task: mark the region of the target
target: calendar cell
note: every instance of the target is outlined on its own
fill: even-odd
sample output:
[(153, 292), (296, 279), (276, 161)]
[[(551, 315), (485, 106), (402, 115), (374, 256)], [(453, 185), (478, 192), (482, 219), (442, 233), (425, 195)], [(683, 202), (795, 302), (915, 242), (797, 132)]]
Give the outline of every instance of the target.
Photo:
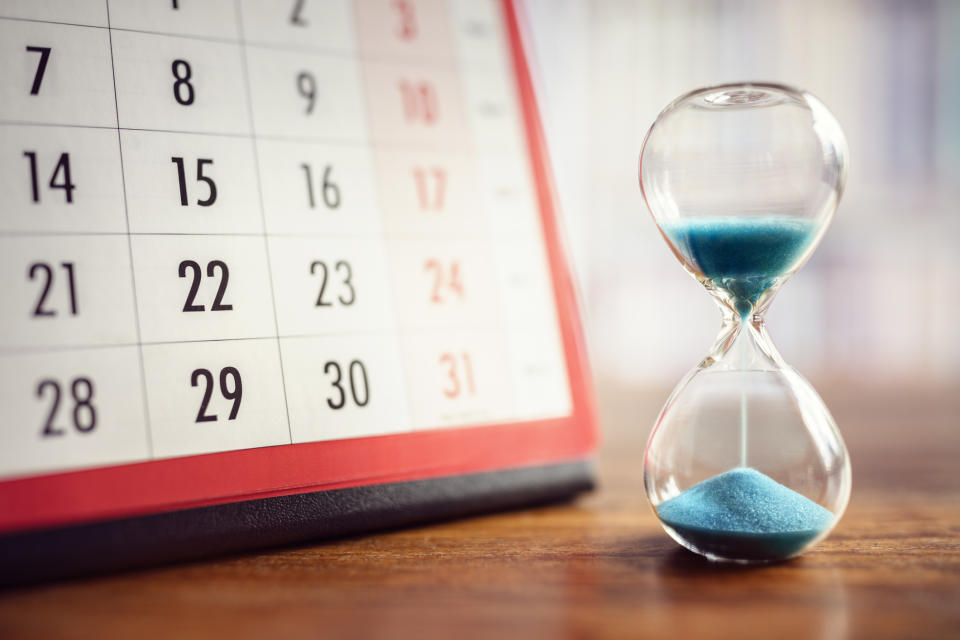
[(179, 37), (115, 31), (112, 37), (120, 127), (128, 128), (164, 130), (188, 132), (250, 134), (241, 46)]
[(518, 148), (514, 153), (481, 153), (476, 156), (480, 188), (485, 216), (491, 233), (496, 235), (522, 238), (537, 245), (544, 232), (532, 175), (526, 162), (527, 154)]
[(514, 416), (520, 419), (540, 419), (555, 418), (569, 415), (573, 411), (565, 361), (559, 336), (556, 329), (535, 329), (507, 332), (508, 358), (514, 395)]
[(389, 246), (398, 316), (401, 327), (414, 329), (446, 327), (493, 328), (497, 326), (497, 275), (485, 245), (444, 238), (423, 241), (391, 238)]
[(257, 144), (267, 232), (284, 234), (305, 233), (377, 233), (382, 228), (372, 165), (369, 151), (361, 146), (262, 140), (258, 140)]
[(0, 355), (0, 406), (4, 407), (2, 430), (3, 445), (0, 449), (0, 476), (6, 477), (144, 460), (150, 456), (144, 410), (138, 348), (130, 347), (86, 349), (25, 355)]
[(0, 221), (0, 232), (61, 232), (126, 233), (126, 223), (124, 211), (119, 145), (116, 131), (70, 127), (45, 127), (0, 125), (0, 190), (4, 195), (5, 205)]
[(21, 237), (0, 237), (0, 296), (4, 301), (0, 322), (0, 349), (18, 349), (39, 347), (129, 344), (136, 343), (137, 331), (127, 238), (119, 235), (102, 237), (74, 235), (33, 237), (27, 240)]
[(402, 351), (406, 368), (414, 430), (447, 426), (459, 426), (496, 421), (512, 414), (513, 404), (509, 379), (510, 374), (504, 358), (502, 339), (498, 332), (452, 331), (424, 333), (405, 336), (402, 340)]
[(132, 236), (132, 246), (142, 340), (146, 343), (155, 342), (249, 338), (276, 336), (265, 244), (261, 236), (203, 236), (165, 235), (161, 236)]
[(108, 32), (103, 29), (0, 19), (0, 120), (36, 123), (110, 127), (117, 126)]
[(486, 229), (481, 210), (473, 158), (467, 153), (447, 153), (424, 151), (405, 151), (394, 149), (380, 149), (375, 152), (380, 198), (383, 204), (385, 229), (396, 232), (436, 234), (440, 233), (471, 236)]
[(257, 171), (252, 140), (234, 137), (139, 131), (122, 131), (124, 170), (130, 229), (131, 233), (263, 233), (263, 222), (257, 188)]
[(556, 303), (545, 254), (543, 248), (531, 242), (520, 239), (498, 238), (493, 247), (493, 252), (497, 275), (496, 289), (499, 294), (502, 311), (500, 324), (504, 327), (532, 329), (557, 326)]
[(163, 1), (151, 0), (109, 0), (110, 24), (113, 29), (122, 29), (189, 36), (207, 37), (234, 40), (238, 39), (236, 12), (234, 0), (167, 0)]
[(453, 0), (452, 9), (455, 25), (455, 36), (462, 69), (470, 69), (474, 62), (502, 64), (506, 61), (506, 44), (500, 25), (504, 24), (500, 3), (495, 0)]
[(281, 136), (309, 140), (366, 142), (367, 138), (365, 108), (362, 92), (360, 71), (357, 61), (349, 58), (296, 51), (279, 51), (248, 45), (247, 53), (254, 118), (254, 127), (258, 136)]
[(468, 127), (459, 79), (456, 73), (447, 70), (406, 67), (390, 64), (365, 62), (363, 71), (367, 102), (370, 106), (371, 135), (375, 144), (462, 150), (468, 150), (470, 143)]
[(370, 58), (424, 62), (453, 68), (456, 64), (454, 46), (451, 33), (451, 19), (445, 0), (355, 0), (355, 8), (361, 51), (364, 56)]
[(408, 431), (410, 426), (403, 375), (397, 343), (393, 335), (368, 334), (363, 336), (308, 338), (281, 338), (285, 383), (293, 443), (368, 436)]
[(0, 6), (0, 17), (4, 17), (56, 22), (74, 25), (84, 25), (106, 27), (108, 22), (107, 15), (106, 3), (101, 0), (5, 0)]
[(292, 237), (271, 237), (269, 241), (273, 282), (280, 336), (365, 332), (392, 328), (394, 324), (393, 304), (387, 280), (388, 274), (381, 237), (332, 236), (314, 237)]
[(220, 341), (143, 346), (143, 356), (154, 457), (161, 458), (277, 445), (290, 444), (277, 339)]
[(502, 71), (486, 66), (476, 65), (473, 69), (463, 74), (469, 125), (473, 133), (473, 143), (478, 150), (495, 150), (515, 152), (519, 142), (525, 141), (525, 136), (519, 120), (519, 110), (515, 89)]
[(356, 50), (355, 31), (351, 3), (347, 0), (327, 0), (320, 2), (313, 0), (288, 0), (281, 2), (274, 0), (241, 0), (241, 8), (244, 36), (247, 43), (302, 47), (308, 49), (353, 54)]

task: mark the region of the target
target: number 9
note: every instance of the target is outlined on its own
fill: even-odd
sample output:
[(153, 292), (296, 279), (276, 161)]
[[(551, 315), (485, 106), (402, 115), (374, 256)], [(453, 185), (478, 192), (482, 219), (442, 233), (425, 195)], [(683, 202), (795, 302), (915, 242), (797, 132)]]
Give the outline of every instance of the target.
[(298, 91), (308, 102), (305, 113), (309, 114), (312, 113), (315, 104), (316, 92), (316, 82), (314, 76), (310, 73), (305, 71), (299, 73), (297, 77), (297, 85)]

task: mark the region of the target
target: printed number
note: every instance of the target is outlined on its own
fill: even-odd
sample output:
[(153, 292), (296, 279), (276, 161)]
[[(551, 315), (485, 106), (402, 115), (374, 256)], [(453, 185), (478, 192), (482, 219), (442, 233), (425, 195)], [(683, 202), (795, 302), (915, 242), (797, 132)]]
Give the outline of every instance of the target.
[(290, 18), (290, 23), (297, 26), (306, 26), (309, 24), (303, 19), (302, 12), (305, 4), (305, 0), (295, 0), (293, 9)]
[[(242, 381), (239, 371), (231, 365), (220, 370), (219, 377), (219, 389), (222, 397), (233, 402), (229, 413), (228, 420), (234, 420), (238, 414), (242, 397)], [(202, 368), (194, 370), (191, 375), (191, 387), (197, 387), (201, 378), (203, 379), (205, 384), (201, 403), (195, 421), (196, 423), (217, 421), (219, 416), (207, 414), (207, 409), (213, 393), (214, 381), (214, 376), (209, 370)], [(232, 390), (228, 387), (227, 382), (230, 377), (233, 381)]]
[[(94, 394), (94, 386), (91, 379), (84, 377), (77, 377), (70, 383), (70, 391), (74, 404), (72, 415), (72, 425), (77, 432), (84, 433), (89, 433), (96, 429), (97, 419), (96, 409), (92, 402)], [(61, 387), (59, 381), (52, 379), (44, 379), (39, 382), (36, 388), (36, 397), (42, 399), (48, 389), (52, 392), (52, 403), (40, 437), (53, 437), (65, 435), (67, 430), (55, 425), (56, 418), (59, 410), (61, 398)]]
[[(326, 207), (330, 209), (337, 209), (341, 203), (341, 196), (339, 187), (331, 180), (332, 165), (326, 165), (323, 172), (323, 178), (320, 189), (323, 202)], [(311, 209), (316, 208), (314, 188), (313, 185), (312, 168), (309, 164), (303, 163), (299, 166), (304, 170), (307, 186), (308, 204)]]
[[(66, 203), (73, 203), (73, 192), (76, 187), (73, 183), (71, 177), (70, 160), (69, 153), (63, 152), (60, 156), (48, 183), (49, 189), (63, 189)], [(32, 202), (37, 203), (41, 202), (40, 193), (36, 152), (32, 151), (24, 151), (23, 156), (27, 157), (30, 167), (32, 195)]]
[(316, 92), (316, 81), (312, 73), (304, 71), (297, 74), (297, 85), (298, 91), (307, 101), (306, 114), (311, 114), (315, 106)]
[(433, 285), (430, 299), (431, 303), (440, 304), (450, 299), (450, 294), (456, 294), (457, 298), (462, 298), (464, 294), (464, 289), (460, 273), (459, 262), (455, 260), (446, 265), (441, 261), (434, 259), (428, 259), (424, 265), (425, 271), (433, 274)]
[(458, 357), (452, 353), (443, 353), (439, 359), (439, 364), (446, 370), (448, 385), (441, 390), (444, 396), (451, 399), (459, 397), (464, 391), (470, 395), (475, 395), (475, 387), (472, 363), (468, 353), (464, 352)]
[[(49, 264), (38, 261), (29, 266), (28, 277), (31, 281), (39, 277), (43, 278), (43, 288), (32, 313), (33, 317), (52, 317), (57, 315), (57, 310), (44, 308), (52, 287), (54, 278), (54, 268)], [(66, 271), (70, 308), (70, 315), (78, 316), (78, 310), (74, 272), (74, 264), (70, 262), (63, 262), (59, 264)]]
[[(203, 169), (205, 165), (213, 165), (213, 159), (201, 159), (197, 158), (197, 181), (206, 183), (208, 190), (208, 197), (203, 200), (197, 200), (197, 205), (206, 207), (215, 204), (217, 197), (217, 190), (216, 185), (213, 179), (203, 174)], [(188, 206), (188, 198), (184, 162), (183, 157), (171, 157), (171, 161), (177, 165), (180, 201), (181, 206)]]
[[(356, 300), (355, 290), (351, 281), (352, 275), (352, 270), (349, 263), (344, 260), (338, 260), (334, 266), (334, 271), (339, 274), (343, 271), (343, 277), (341, 284), (346, 288), (349, 295), (345, 298), (343, 294), (339, 294), (337, 298), (338, 302), (344, 306), (351, 306)], [(316, 301), (315, 306), (320, 307), (326, 307), (333, 306), (332, 302), (324, 299), (327, 286), (329, 269), (326, 263), (322, 261), (313, 261), (310, 267), (310, 273), (313, 275), (320, 275), (321, 279), (320, 290)]]
[(186, 60), (178, 59), (173, 61), (171, 68), (175, 81), (173, 85), (173, 92), (175, 100), (180, 104), (185, 106), (193, 104), (195, 99), (195, 91), (193, 86), (190, 82), (192, 75), (192, 70), (190, 65)]
[(27, 46), (25, 51), (30, 52), (40, 53), (40, 57), (31, 88), (30, 95), (38, 95), (39, 93), (51, 51), (51, 47), (45, 47)]
[(413, 169), (413, 173), (419, 204), (421, 211), (441, 211), (444, 207), (446, 184), (446, 171), (440, 168), (433, 167), (428, 169), (420, 168)]
[(426, 82), (412, 83), (405, 80), (398, 83), (405, 120), (412, 123), (420, 121), (428, 125), (435, 123), (439, 116), (439, 108), (437, 96), (432, 84)]
[[(180, 278), (187, 277), (186, 272), (189, 268), (193, 273), (191, 285), (182, 312), (204, 312), (206, 307), (202, 304), (195, 304), (195, 299), (200, 287), (202, 273), (201, 266), (194, 260), (184, 260), (179, 265), (178, 273)], [(233, 310), (232, 304), (223, 304), (223, 298), (226, 291), (229, 278), (229, 270), (227, 264), (220, 260), (214, 260), (207, 263), (206, 273), (207, 277), (214, 277), (216, 270), (220, 270), (221, 274), (219, 286), (211, 307), (211, 311)]]
[(403, 40), (412, 40), (416, 38), (418, 31), (414, 4), (408, 0), (393, 0), (392, 5), (398, 15), (399, 21), (395, 32), (398, 37)]
[[(348, 381), (351, 399), (357, 407), (364, 407), (369, 403), (370, 393), (367, 374), (364, 364), (359, 360), (352, 360), (348, 366)], [(331, 396), (326, 399), (329, 408), (336, 410), (342, 409), (347, 403), (347, 394), (343, 384), (343, 376), (340, 364), (334, 361), (327, 361), (324, 366), (324, 374), (329, 375), (334, 375), (334, 379), (331, 383), (332, 387), (337, 390), (338, 397), (335, 401)]]
[(174, 10), (178, 10), (180, 8), (179, 5), (179, 1), (177, 0), (172, 0), (172, 7)]

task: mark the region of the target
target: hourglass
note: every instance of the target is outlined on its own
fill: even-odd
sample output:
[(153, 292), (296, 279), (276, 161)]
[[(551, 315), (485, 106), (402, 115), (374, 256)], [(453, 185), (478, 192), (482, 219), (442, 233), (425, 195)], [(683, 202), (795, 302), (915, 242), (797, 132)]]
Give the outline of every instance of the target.
[(705, 287), (722, 310), (722, 329), (708, 355), (684, 377), (668, 399), (651, 433), (644, 456), (644, 487), (663, 527), (679, 544), (710, 559), (747, 563), (776, 561), (798, 555), (822, 540), (840, 519), (850, 495), (851, 475), (846, 447), (827, 408), (810, 384), (780, 357), (765, 328), (764, 315), (779, 288), (810, 257), (831, 220), (843, 190), (847, 164), (847, 144), (837, 121), (824, 105), (809, 93), (774, 84), (743, 84), (700, 89), (678, 98), (659, 115), (646, 136), (640, 158), (640, 182), (643, 196), (665, 241), (687, 271)]

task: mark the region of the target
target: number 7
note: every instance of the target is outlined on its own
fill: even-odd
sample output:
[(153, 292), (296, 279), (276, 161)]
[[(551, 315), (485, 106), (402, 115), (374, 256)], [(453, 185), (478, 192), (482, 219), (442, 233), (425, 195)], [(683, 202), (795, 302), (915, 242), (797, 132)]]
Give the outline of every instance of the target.
[(45, 72), (51, 51), (51, 47), (46, 47), (26, 46), (26, 52), (36, 52), (41, 54), (37, 69), (29, 95), (38, 95)]

